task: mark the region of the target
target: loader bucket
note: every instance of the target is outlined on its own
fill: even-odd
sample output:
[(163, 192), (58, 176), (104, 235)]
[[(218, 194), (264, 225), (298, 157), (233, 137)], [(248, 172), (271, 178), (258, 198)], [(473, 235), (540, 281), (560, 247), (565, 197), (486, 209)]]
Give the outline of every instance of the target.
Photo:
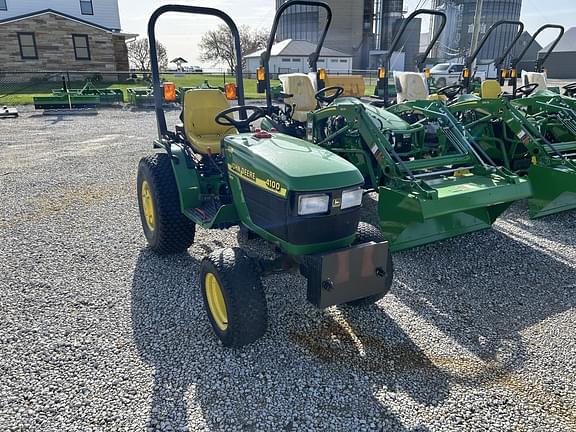
[(564, 165), (559, 165), (555, 167), (549, 167), (537, 165), (533, 165), (529, 170), (528, 176), (531, 183), (533, 195), (528, 201), (530, 216), (533, 218), (538, 218), (549, 215), (576, 208), (576, 170)]
[(527, 198), (531, 195), (530, 185), (527, 180), (518, 178), (516, 183), (511, 183), (498, 175), (488, 176), (470, 176), (452, 177), (428, 181), (427, 184), (437, 191), (437, 196), (432, 199), (419, 197), (417, 193), (394, 190), (387, 187), (380, 187), (378, 209), (380, 228), (389, 242), (392, 251), (398, 251), (423, 245), (477, 231), (490, 228), (498, 216), (504, 212), (514, 201)]

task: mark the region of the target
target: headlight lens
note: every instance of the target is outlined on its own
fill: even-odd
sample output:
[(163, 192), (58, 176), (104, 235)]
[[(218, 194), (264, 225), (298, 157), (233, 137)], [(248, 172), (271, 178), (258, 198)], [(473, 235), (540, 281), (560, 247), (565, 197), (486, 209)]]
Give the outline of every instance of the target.
[(363, 192), (361, 188), (356, 189), (343, 191), (342, 196), (341, 210), (347, 209), (353, 207), (360, 206), (362, 202)]
[(317, 194), (315, 195), (303, 195), (299, 196), (298, 201), (298, 215), (305, 215), (325, 213), (328, 211), (329, 203), (329, 196), (326, 194)]

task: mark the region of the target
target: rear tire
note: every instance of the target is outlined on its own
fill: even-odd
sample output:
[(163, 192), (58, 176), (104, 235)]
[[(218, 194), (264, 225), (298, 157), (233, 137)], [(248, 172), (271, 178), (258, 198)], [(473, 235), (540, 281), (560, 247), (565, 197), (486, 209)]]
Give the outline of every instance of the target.
[[(393, 262), (391, 253), (388, 254), (387, 271), (384, 280), (384, 285), (385, 287), (383, 292), (359, 299), (347, 302), (346, 305), (359, 307), (371, 305), (382, 299), (390, 291), (393, 280)], [(356, 239), (352, 245), (357, 245), (370, 242), (374, 242), (378, 243), (386, 241), (385, 237), (378, 228), (370, 224), (363, 222), (359, 222)]]
[(195, 235), (195, 224), (182, 214), (177, 186), (169, 154), (159, 153), (141, 159), (138, 168), (137, 183), (139, 210), (144, 234), (151, 249), (159, 254), (165, 255), (185, 252), (193, 243)]
[(239, 347), (252, 343), (264, 335), (267, 327), (267, 306), (264, 291), (254, 262), (241, 248), (227, 248), (213, 253), (203, 259), (200, 268), (200, 281), (202, 294), (207, 315), (214, 332), (225, 347)]

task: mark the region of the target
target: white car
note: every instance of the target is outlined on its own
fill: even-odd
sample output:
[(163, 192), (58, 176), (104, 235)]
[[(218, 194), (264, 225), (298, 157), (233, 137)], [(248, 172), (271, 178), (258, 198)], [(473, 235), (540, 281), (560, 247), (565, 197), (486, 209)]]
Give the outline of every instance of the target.
[[(430, 69), (430, 75), (435, 85), (440, 88), (461, 83), (462, 79), (462, 75), (465, 65), (462, 63), (440, 63)], [(487, 74), (486, 70), (480, 70), (477, 68), (473, 73), (472, 79), (477, 82), (480, 82), (486, 79)], [(488, 66), (481, 66), (484, 69)]]
[(462, 73), (464, 68), (464, 64), (458, 63), (441, 63), (436, 65), (430, 69), (430, 75), (435, 85), (440, 88), (447, 86), (456, 84), (460, 82), (462, 78)]

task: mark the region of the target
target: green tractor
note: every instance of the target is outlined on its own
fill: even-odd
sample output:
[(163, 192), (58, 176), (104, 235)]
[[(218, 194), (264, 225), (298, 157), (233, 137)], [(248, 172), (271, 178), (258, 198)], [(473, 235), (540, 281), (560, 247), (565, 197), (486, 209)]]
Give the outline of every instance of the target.
[[(547, 79), (544, 67), (546, 61), (564, 34), (564, 28), (559, 25), (547, 24), (538, 29), (518, 57), (511, 62), (511, 81), (513, 92), (512, 105), (518, 109), (538, 128), (544, 137), (561, 149), (574, 153), (576, 149), (576, 99), (570, 96), (576, 87), (575, 82), (564, 87), (568, 95), (561, 95), (559, 88), (548, 88)], [(517, 89), (517, 66), (540, 33), (548, 29), (555, 29), (559, 31), (555, 40), (551, 43), (547, 52), (535, 61), (535, 72), (521, 71), (522, 86)]]
[(261, 281), (262, 277), (280, 272), (299, 271), (307, 280), (307, 299), (319, 308), (342, 304), (370, 304), (382, 298), (391, 288), (393, 267), (388, 245), (376, 228), (359, 222), (362, 199), (363, 176), (350, 162), (312, 143), (279, 133), (251, 129), (251, 125), (266, 114), (263, 108), (245, 105), (242, 69), (236, 68), (238, 106), (230, 107), (223, 93), (217, 89), (191, 89), (184, 95), (181, 125), (173, 131), (168, 129), (163, 106), (156, 48), (155, 26), (159, 17), (169, 12), (217, 16), (228, 25), (234, 40), (237, 66), (242, 64), (238, 29), (230, 17), (218, 9), (178, 5), (166, 5), (155, 11), (150, 20), (148, 30), (158, 132), (154, 147), (161, 151), (141, 160), (138, 167), (137, 186), (140, 215), (145, 236), (151, 249), (160, 254), (183, 253), (193, 243), (197, 226), (207, 229), (224, 229), (235, 226), (276, 246), (277, 255), (270, 259), (249, 256), (242, 248), (228, 248), (211, 253), (201, 261), (199, 281), (206, 311), (215, 334), (225, 346), (241, 346), (255, 341), (265, 333), (267, 322), (266, 300)]
[[(514, 201), (528, 197), (530, 193), (529, 183), (504, 168), (496, 167), (475, 143), (446, 107), (443, 101), (429, 99), (424, 75), (414, 74), (423, 80), (425, 92), (421, 100), (412, 100), (394, 106), (388, 111), (351, 97), (340, 97), (342, 88), (324, 88), (316, 93), (310, 78), (302, 73), (284, 77), (286, 98), (290, 105), (283, 110), (272, 106), (268, 96), (268, 114), (263, 124), (268, 130), (274, 129), (294, 134), (304, 134), (310, 142), (327, 149), (353, 163), (362, 172), (364, 192), (377, 192), (379, 226), (392, 251), (398, 251), (489, 228), (500, 214)], [(282, 4), (275, 18), (268, 46), (262, 57), (262, 65), (268, 77), (268, 58), (282, 12), (292, 5), (317, 5), (328, 8), (324, 3), (296, 0)], [(406, 19), (393, 44), (398, 44), (411, 21), (421, 14), (445, 15), (437, 11), (419, 10)], [(315, 65), (321, 46), (310, 59), (311, 73), (316, 72)], [(413, 95), (415, 88), (401, 88), (398, 93)], [(440, 35), (439, 31), (434, 37), (427, 53)]]
[[(543, 125), (539, 125), (526, 112), (518, 108), (517, 97), (523, 93), (529, 95), (534, 89), (533, 85), (516, 88), (513, 95), (504, 94), (499, 80), (487, 80), (482, 83), (480, 94), (464, 94), (447, 106), (473, 137), (475, 141), (491, 159), (517, 174), (529, 177), (532, 193), (528, 202), (531, 217), (536, 218), (576, 208), (576, 143), (572, 141), (560, 143), (552, 141), (550, 135), (541, 133)], [(488, 31), (480, 42), (478, 47), (468, 60), (471, 65), (487, 42), (492, 31)], [(514, 69), (511, 76), (515, 76)]]

